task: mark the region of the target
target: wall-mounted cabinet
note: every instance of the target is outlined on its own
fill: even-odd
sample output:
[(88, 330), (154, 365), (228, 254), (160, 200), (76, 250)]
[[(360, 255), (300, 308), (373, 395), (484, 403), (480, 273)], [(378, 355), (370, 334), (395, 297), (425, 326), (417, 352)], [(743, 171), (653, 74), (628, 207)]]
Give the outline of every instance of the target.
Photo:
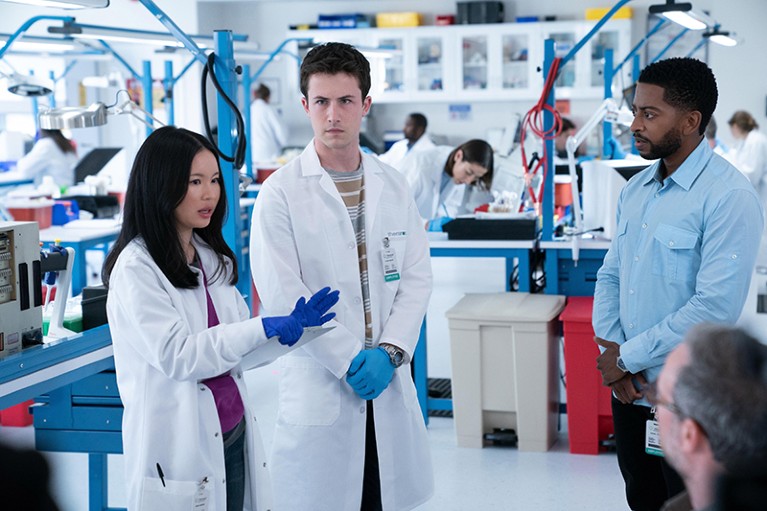
[[(316, 41), (342, 41), (358, 46), (370, 60), (372, 80), (371, 94), (375, 103), (469, 101), (533, 100), (539, 97), (543, 84), (542, 68), (545, 38), (556, 40), (557, 56), (564, 56), (595, 26), (595, 21), (565, 21), (561, 22), (519, 23), (483, 25), (464, 25), (386, 29), (290, 31), (288, 37), (312, 38)], [(616, 62), (628, 53), (631, 41), (630, 20), (611, 20), (561, 69), (557, 84), (557, 98), (601, 98), (603, 94), (605, 48), (613, 49)], [(299, 48), (298, 53), (303, 57), (306, 51)]]

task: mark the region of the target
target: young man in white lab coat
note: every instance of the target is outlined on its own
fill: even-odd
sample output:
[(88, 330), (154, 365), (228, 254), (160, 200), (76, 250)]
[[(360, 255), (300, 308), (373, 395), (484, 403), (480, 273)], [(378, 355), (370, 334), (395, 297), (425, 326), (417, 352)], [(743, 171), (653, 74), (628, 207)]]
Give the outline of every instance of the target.
[(431, 291), (432, 278), (426, 236), (404, 176), (359, 149), (360, 124), (371, 107), (369, 63), (354, 47), (341, 43), (329, 43), (314, 48), (304, 59), (301, 69), (302, 104), (312, 123), (314, 138), (300, 156), (271, 176), (261, 189), (253, 214), (250, 248), (253, 277), (264, 306), (270, 313), (289, 311), (296, 298), (328, 284), (341, 290), (333, 331), (284, 358), (271, 466), (275, 493), (275, 508), (285, 511), (325, 510), (342, 511), (414, 509), (433, 495), (433, 476), (425, 429), (409, 368)]

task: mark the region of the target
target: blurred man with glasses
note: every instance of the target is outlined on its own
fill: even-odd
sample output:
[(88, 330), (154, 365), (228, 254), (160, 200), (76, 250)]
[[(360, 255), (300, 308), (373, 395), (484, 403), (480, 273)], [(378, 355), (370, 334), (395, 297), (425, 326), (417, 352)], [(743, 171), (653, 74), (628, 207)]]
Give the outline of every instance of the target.
[[(657, 381), (645, 387), (645, 396), (654, 407), (662, 448), (666, 459), (683, 479), (687, 492), (668, 500), (662, 511), (734, 509), (732, 502), (722, 502), (722, 495), (717, 496), (717, 481), (721, 476), (738, 474), (744, 465), (752, 474), (761, 470), (759, 485), (763, 485), (767, 458), (767, 348), (739, 328), (703, 323), (689, 331), (683, 342), (669, 355)], [(747, 506), (736, 509), (753, 509)]]

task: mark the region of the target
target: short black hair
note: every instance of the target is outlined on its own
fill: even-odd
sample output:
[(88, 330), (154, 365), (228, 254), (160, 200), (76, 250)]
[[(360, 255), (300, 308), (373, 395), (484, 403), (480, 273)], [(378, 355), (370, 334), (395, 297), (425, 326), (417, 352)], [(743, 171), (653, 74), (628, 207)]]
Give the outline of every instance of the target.
[(425, 131), (427, 127), (427, 119), (424, 114), (418, 113), (412, 113), (408, 115), (416, 127), (420, 127)]
[[(213, 145), (200, 134), (173, 126), (166, 126), (156, 130), (149, 135), (140, 148), (135, 158), (130, 175), (125, 198), (122, 228), (112, 249), (106, 258), (102, 274), (102, 281), (108, 287), (109, 277), (120, 254), (134, 238), (141, 237), (151, 257), (171, 283), (178, 288), (196, 288), (199, 284), (197, 274), (190, 269), (179, 239), (174, 212), (187, 193), (192, 163), (199, 151), (207, 150), (216, 155)], [(220, 197), (207, 227), (193, 231), (217, 253), (219, 265), (208, 279), (212, 282), (225, 272), (224, 256), (230, 259), (233, 270), (229, 282), (232, 286), (238, 281), (237, 262), (234, 254), (223, 238), (222, 229), (227, 213), (226, 193), (222, 176), (219, 182), (221, 190)]]
[(363, 98), (367, 97), (371, 87), (370, 64), (361, 52), (349, 44), (336, 42), (330, 42), (316, 46), (309, 51), (302, 61), (300, 72), (300, 86), (303, 96), (308, 99), (308, 87), (311, 76), (315, 74), (325, 74), (332, 75), (343, 73), (353, 76), (357, 79)]
[(685, 57), (680, 57), (662, 60), (651, 64), (644, 68), (640, 74), (638, 82), (660, 86), (664, 89), (664, 101), (678, 109), (688, 111), (697, 111), (701, 113), (701, 119), (699, 127), (699, 134), (703, 135), (706, 127), (717, 105), (718, 95), (716, 80), (712, 70), (704, 63), (696, 59)]

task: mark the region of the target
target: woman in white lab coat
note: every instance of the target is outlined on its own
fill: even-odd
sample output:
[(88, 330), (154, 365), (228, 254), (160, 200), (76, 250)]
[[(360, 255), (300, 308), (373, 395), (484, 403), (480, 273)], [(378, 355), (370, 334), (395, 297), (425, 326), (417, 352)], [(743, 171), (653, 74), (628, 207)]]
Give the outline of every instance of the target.
[(256, 420), (252, 413), (242, 373), (243, 369), (268, 362), (258, 349), (274, 343), (293, 345), (303, 333), (303, 327), (321, 324), (334, 316), (325, 314), (338, 298), (326, 288), (305, 303), (302, 298), (289, 316), (253, 319), (235, 285), (238, 277), (236, 259), (220, 233), (227, 209), (223, 182), (212, 145), (199, 134), (174, 127), (164, 127), (150, 134), (138, 152), (128, 184), (122, 230), (104, 265), (104, 281), (108, 286), (107, 313), (113, 344), (117, 383), (124, 406), (123, 441), (129, 509), (166, 511), (199, 509), (216, 510), (269, 510), (272, 505), (271, 482)]
[(39, 186), (44, 176), (51, 176), (55, 184), (59, 186), (70, 186), (74, 184), (74, 169), (77, 163), (78, 159), (75, 149), (70, 140), (65, 137), (60, 130), (50, 130), (40, 129), (39, 138), (30, 152), (18, 160), (16, 170), (23, 178), (34, 179), (34, 184)]
[(275, 160), (281, 153), (287, 143), (288, 133), (286, 125), (275, 110), (269, 103), (271, 94), (270, 89), (261, 83), (254, 93), (254, 100), (250, 106), (251, 124), (251, 156), (253, 163), (270, 162)]
[(758, 124), (751, 114), (743, 110), (735, 112), (728, 122), (736, 142), (732, 150), (728, 155), (735, 166), (748, 177), (759, 193), (764, 205), (767, 200), (767, 137), (758, 130)]
[(493, 150), (487, 142), (474, 138), (454, 148), (443, 146), (439, 146), (433, 149), (421, 151), (409, 161), (405, 174), (411, 187), (420, 215), (425, 220), (453, 218), (461, 214), (471, 213), (474, 207), (493, 199), (489, 191), (492, 183), (493, 169)]

